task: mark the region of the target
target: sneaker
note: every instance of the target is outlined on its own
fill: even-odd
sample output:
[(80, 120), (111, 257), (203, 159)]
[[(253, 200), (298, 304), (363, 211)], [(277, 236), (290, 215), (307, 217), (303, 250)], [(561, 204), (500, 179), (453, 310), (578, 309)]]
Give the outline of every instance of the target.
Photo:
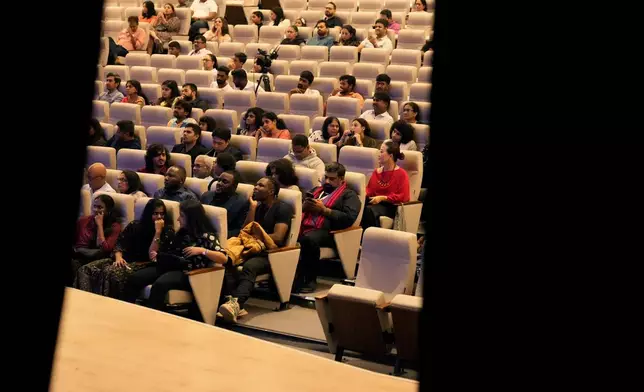
[(220, 306), (218, 314), (221, 314), (224, 320), (231, 322), (237, 322), (237, 318), (247, 315), (249, 313), (245, 310), (240, 308), (237, 298), (231, 296), (227, 296), (227, 302)]

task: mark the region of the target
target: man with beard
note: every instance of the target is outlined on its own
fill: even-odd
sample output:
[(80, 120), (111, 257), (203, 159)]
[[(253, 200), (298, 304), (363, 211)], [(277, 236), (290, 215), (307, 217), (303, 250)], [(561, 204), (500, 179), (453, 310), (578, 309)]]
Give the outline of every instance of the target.
[(173, 118), (168, 122), (167, 127), (178, 128), (185, 128), (189, 124), (193, 124), (198, 125), (196, 120), (190, 117), (192, 110), (192, 105), (184, 100), (179, 98), (175, 104), (173, 110)]
[(215, 190), (204, 193), (201, 198), (201, 203), (218, 207), (225, 208), (227, 211), (228, 238), (238, 236), (244, 222), (249, 209), (249, 200), (236, 192), (238, 185), (241, 181), (241, 176), (237, 170), (229, 170), (222, 173), (219, 177), (218, 184)]
[(301, 252), (295, 279), (293, 292), (308, 293), (315, 291), (318, 266), (320, 261), (320, 247), (336, 247), (331, 231), (349, 228), (355, 222), (361, 208), (361, 204), (357, 194), (347, 187), (345, 180), (346, 169), (342, 164), (335, 162), (326, 164), (324, 182), (322, 186), (317, 187), (308, 192), (302, 207), (302, 221), (298, 240), (301, 248)]
[(186, 176), (186, 172), (184, 168), (179, 166), (172, 166), (166, 171), (164, 182), (164, 188), (157, 190), (154, 195), (154, 198), (180, 202), (193, 199), (198, 201), (198, 197), (190, 190), (184, 186)]
[(317, 34), (308, 40), (306, 45), (311, 46), (325, 46), (330, 49), (334, 44), (334, 38), (329, 34), (327, 22), (325, 20), (321, 20), (316, 23), (317, 30)]
[(336, 7), (335, 3), (331, 2), (329, 2), (325, 7), (325, 19), (324, 19), (327, 23), (328, 28), (341, 27), (342, 27), (343, 24), (341, 20), (336, 16), (335, 15), (336, 11)]
[(388, 112), (391, 100), (389, 94), (382, 92), (376, 92), (373, 96), (372, 104), (374, 109), (365, 111), (360, 117), (368, 121), (385, 121), (389, 124), (388, 126), (389, 128), (394, 121), (392, 117)]
[(208, 103), (202, 100), (198, 97), (198, 93), (197, 86), (192, 83), (187, 83), (182, 86), (181, 95), (182, 93), (182, 99), (190, 104), (193, 108), (197, 108), (201, 109), (205, 112), (208, 108)]
[(196, 157), (207, 153), (208, 149), (201, 144), (201, 129), (199, 125), (190, 123), (183, 128), (183, 134), (181, 139), (182, 143), (175, 145), (171, 151), (173, 153), (180, 153), (190, 155), (192, 164), (194, 164)]
[(300, 75), (297, 87), (289, 91), (289, 97), (293, 94), (302, 94), (314, 96), (320, 96), (320, 92), (317, 90), (309, 88), (313, 82), (314, 78), (313, 74), (309, 71), (302, 71)]
[(217, 69), (217, 73), (215, 81), (209, 86), (221, 91), (224, 93), (228, 91), (232, 91), (235, 89), (228, 83), (228, 79), (230, 71), (229, 67), (223, 66), (219, 66)]
[(234, 86), (235, 84), (235, 90), (247, 91), (251, 91), (257, 94), (261, 92), (266, 92), (261, 86), (258, 86), (259, 80), (257, 84), (249, 83), (246, 71), (242, 69), (237, 69), (232, 71), (233, 81)]
[(388, 75), (383, 73), (376, 76), (375, 92), (380, 92), (389, 94), (391, 79)]
[[(339, 87), (334, 89), (329, 96), (337, 96), (353, 98), (359, 100), (359, 105), (361, 109), (364, 104), (364, 97), (360, 94), (354, 91), (356, 84), (356, 78), (352, 75), (343, 75), (339, 77)], [(326, 111), (326, 102), (325, 104), (325, 113)]]
[(364, 40), (362, 42), (358, 47), (359, 53), (364, 48), (378, 48), (385, 49), (390, 54), (393, 50), (393, 45), (392, 41), (388, 38), (387, 31), (388, 23), (386, 19), (379, 19), (375, 21), (373, 27), (374, 31), (368, 33), (368, 37)]

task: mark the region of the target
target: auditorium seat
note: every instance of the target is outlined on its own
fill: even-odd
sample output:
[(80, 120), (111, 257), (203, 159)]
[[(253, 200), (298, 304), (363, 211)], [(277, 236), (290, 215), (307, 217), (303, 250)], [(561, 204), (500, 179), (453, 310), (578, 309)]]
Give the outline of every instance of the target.
[(258, 43), (264, 43), (269, 44), (272, 46), (277, 46), (282, 41), (285, 31), (287, 27), (281, 26), (274, 26), (264, 26), (260, 29)]
[(301, 47), (301, 60), (306, 61), (314, 61), (318, 62), (328, 61), (329, 57), (329, 49), (325, 46), (305, 46), (307, 45)]
[[(159, 69), (157, 74), (158, 76), (158, 80), (162, 82), (168, 80), (175, 80), (179, 87), (186, 83), (185, 82), (185, 70), (181, 69), (176, 69), (163, 68)], [(181, 87), (178, 88), (181, 89)]]
[[(219, 51), (217, 56), (224, 56), (232, 58), (234, 55), (236, 53), (245, 51), (245, 47), (244, 43), (240, 42), (224, 42), (219, 44)], [(228, 65), (226, 64), (220, 63), (219, 65)]]
[(359, 12), (354, 12), (352, 16), (352, 21), (351, 25), (356, 29), (369, 29), (379, 17), (379, 11), (383, 8), (381, 8), (376, 11), (372, 10), (368, 10), (364, 11), (362, 8), (362, 0), (361, 1), (360, 8), (361, 8)]
[(151, 126), (147, 128), (146, 134), (148, 145), (157, 144), (161, 144), (165, 146), (168, 150), (172, 150), (173, 146), (177, 144), (181, 143), (182, 129), (163, 126)]
[(375, 17), (374, 20), (373, 18), (371, 23), (377, 19), (379, 15), (379, 11), (383, 9), (384, 7), (384, 0), (360, 0), (359, 5), (360, 9), (360, 13), (367, 10), (372, 11), (378, 11), (375, 13)]
[(273, 112), (277, 114), (284, 114), (289, 113), (289, 99), (288, 94), (284, 93), (276, 92), (258, 92), (256, 102), (256, 106), (262, 108), (266, 112)]
[(238, 25), (233, 26), (233, 33), (235, 38), (235, 42), (239, 42), (245, 44), (254, 43), (258, 43), (258, 29), (253, 25)]
[(144, 127), (158, 126), (165, 127), (168, 123), (173, 117), (173, 113), (172, 109), (168, 107), (156, 106), (149, 106), (149, 105), (142, 108), (141, 113), (141, 122)]
[(412, 364), (417, 366), (420, 360), (419, 339), (419, 333), (420, 317), (422, 309), (423, 301), (422, 297), (403, 294), (397, 294), (391, 301), (387, 309), (391, 314), (392, 325), (395, 337), (396, 357), (396, 362), (394, 371), (394, 375), (400, 375), (404, 366)]
[(121, 120), (128, 120), (133, 121), (135, 125), (141, 125), (141, 108), (138, 104), (128, 103), (116, 103), (116, 102), (110, 105), (110, 114), (109, 123), (115, 124)]
[(268, 163), (274, 160), (282, 158), (289, 153), (289, 149), (291, 145), (291, 140), (272, 138), (261, 138), (258, 143), (258, 147), (256, 160), (259, 162), (264, 162)]
[(295, 173), (298, 178), (298, 186), (301, 190), (304, 193), (312, 189), (321, 185), (320, 178), (316, 170), (309, 168), (301, 166), (295, 166)]
[(409, 65), (414, 66), (418, 69), (421, 65), (422, 59), (422, 53), (420, 50), (408, 49), (394, 49), (391, 55), (391, 65)]
[(399, 102), (408, 100), (409, 96), (410, 85), (404, 81), (392, 80), (390, 84), (389, 93), (391, 100)]
[[(149, 197), (153, 197), (154, 193), (159, 189), (164, 188), (164, 176), (160, 174), (141, 173), (137, 173), (141, 181), (142, 187), (143, 185), (143, 190)], [(178, 215), (175, 216), (178, 217)]]
[(116, 167), (120, 170), (127, 170), (125, 169), (136, 171), (141, 168), (145, 167), (145, 159), (146, 151), (142, 150), (126, 149), (121, 149), (116, 156)]
[(151, 62), (150, 54), (142, 52), (129, 52), (125, 57), (125, 65), (130, 67), (135, 66), (150, 66)]
[(141, 146), (141, 150), (146, 150), (147, 146), (146, 128), (144, 126), (140, 125), (135, 125), (134, 129), (135, 137), (138, 137), (140, 141)]
[(375, 81), (376, 77), (380, 74), (384, 73), (385, 69), (385, 65), (382, 63), (377, 64), (375, 63), (366, 63), (362, 62), (354, 63), (352, 72), (356, 79), (362, 79), (371, 80)]
[(207, 102), (210, 109), (223, 109), (223, 93), (221, 90), (207, 86), (205, 87), (198, 87), (198, 92), (199, 98)]
[(196, 121), (198, 122), (200, 118), (204, 115), (204, 111), (203, 110), (199, 108), (193, 107), (190, 116), (190, 118), (192, 118)]
[(79, 216), (80, 217), (87, 216), (91, 215), (92, 211), (92, 201), (91, 196), (89, 191), (85, 189), (81, 189), (80, 209)]
[[(419, 113), (417, 117), (417, 120), (428, 121), (430, 117), (431, 107), (431, 103), (429, 102), (415, 101), (415, 102), (419, 107), (420, 112)], [(407, 102), (409, 102), (410, 101), (405, 101), (400, 103), (399, 109), (402, 113), (402, 109)]]
[(212, 71), (204, 70), (186, 70), (186, 83), (192, 83), (196, 85), (198, 89), (203, 88), (210, 88), (210, 86), (214, 80), (214, 75)]
[(287, 93), (291, 90), (297, 87), (299, 80), (299, 74), (297, 75), (279, 75), (275, 77), (275, 92), (280, 92)]
[(180, 21), (180, 28), (178, 34), (181, 35), (188, 35), (191, 22), (191, 10), (188, 8), (181, 8), (175, 7), (175, 12)]
[(255, 137), (242, 135), (237, 135), (233, 134), (231, 138), (230, 144), (235, 147), (239, 149), (242, 153), (244, 160), (249, 160), (253, 161), (256, 159), (257, 149), (257, 140)]
[[(352, 65), (358, 61), (358, 54), (357, 47), (349, 46), (332, 46), (330, 52), (330, 61), (339, 62), (347, 62)], [(368, 23), (373, 23), (374, 19)]]
[(130, 69), (130, 75), (132, 79), (137, 80), (141, 83), (158, 83), (157, 68), (150, 66), (131, 66)]
[[(278, 117), (282, 119), (285, 123), (287, 128), (290, 132), (291, 138), (299, 133), (308, 137), (310, 130), (310, 119), (308, 116), (296, 114), (279, 114)], [(265, 107), (258, 104), (259, 107), (266, 109)]]
[(142, 83), (141, 85), (143, 93), (147, 96), (149, 105), (155, 105), (158, 100), (161, 96), (161, 86), (156, 83)]
[(256, 98), (254, 92), (250, 91), (243, 91), (236, 90), (225, 92), (223, 96), (224, 100), (224, 109), (234, 110), (240, 113), (251, 107), (255, 107)]
[(208, 186), (211, 180), (202, 179), (191, 177), (187, 177), (185, 182), (185, 186), (196, 194), (199, 199), (201, 199), (201, 196), (208, 190)]
[(107, 140), (109, 140), (115, 133), (115, 125), (103, 122), (100, 122), (100, 124), (104, 131), (106, 141)]
[[(290, 64), (289, 61), (285, 60), (273, 60), (269, 69), (269, 75), (274, 75), (272, 76), (276, 77), (280, 75), (289, 75)], [(283, 47), (289, 46), (293, 46), (291, 45), (287, 45)]]
[(375, 89), (375, 84), (374, 79), (370, 80), (364, 79), (356, 79), (356, 85), (354, 91), (360, 94), (364, 97), (372, 97), (374, 93)]
[(379, 146), (385, 140), (390, 139), (390, 134), (391, 122), (382, 120), (369, 120), (368, 122), (371, 132), (370, 136), (377, 141)]
[[(318, 61), (312, 60), (296, 60), (291, 62), (289, 67), (290, 69), (290, 75), (299, 77), (302, 71), (310, 71), (314, 77), (318, 77)], [(323, 48), (326, 50), (326, 47)]]
[(192, 177), (192, 160), (190, 155), (181, 153), (171, 153), (172, 160), (171, 161), (172, 165), (179, 166), (183, 167), (186, 171), (187, 177)]
[(339, 153), (338, 162), (344, 165), (347, 171), (361, 173), (365, 175), (367, 184), (373, 172), (378, 166), (378, 160), (379, 150), (374, 148), (370, 148), (351, 146), (343, 146)]
[(318, 90), (322, 96), (324, 102), (326, 101), (335, 88), (339, 86), (339, 82), (338, 77), (325, 77), (319, 76), (321, 77), (316, 77), (310, 87), (312, 89)]
[(361, 110), (360, 102), (358, 99), (336, 96), (332, 96), (328, 98), (327, 103), (326, 116), (331, 116), (340, 117), (352, 119), (360, 116)]
[(432, 67), (428, 66), (424, 66), (418, 69), (418, 82), (432, 83), (431, 82)]
[(181, 55), (177, 57), (175, 68), (177, 69), (181, 69), (186, 71), (191, 70), (202, 70), (202, 57), (200, 56)]
[(420, 124), (411, 124), (414, 128), (414, 140), (418, 146), (419, 152), (423, 150), (426, 144), (428, 144), (430, 140), (430, 128), (428, 125)]
[(211, 117), (216, 120), (217, 127), (222, 127), (230, 129), (231, 133), (235, 133), (236, 130), (239, 125), (239, 123), (236, 111), (228, 109), (208, 109), (203, 115)]
[(397, 49), (411, 49), (420, 50), (424, 45), (426, 41), (426, 34), (425, 30), (419, 29), (414, 29), (406, 28), (400, 30), (398, 36), (397, 45)]
[(91, 146), (87, 146), (87, 167), (94, 163), (102, 163), (106, 168), (111, 169), (116, 169), (116, 151), (113, 147)]
[(301, 47), (298, 45), (284, 45), (280, 46), (279, 53), (279, 60), (292, 61), (301, 59)]
[(337, 79), (340, 75), (351, 74), (352, 70), (352, 66), (350, 62), (336, 61), (327, 61), (319, 64), (319, 68), (318, 73), (320, 77), (329, 77)]
[(422, 66), (430, 66), (431, 68), (432, 64), (433, 50), (429, 50), (423, 54), (423, 61)]
[(325, 164), (337, 161), (337, 155), (338, 157), (337, 146), (326, 143), (311, 142), (310, 144), (311, 148), (315, 150), (317, 155)]
[(151, 57), (151, 61), (150, 66), (154, 67), (158, 69), (163, 68), (173, 69), (176, 65), (176, 58), (174, 55), (164, 54), (153, 54)]
[(415, 102), (431, 102), (430, 98), (432, 83), (418, 82), (411, 85), (409, 92), (409, 100)]
[(405, 82), (409, 85), (417, 81), (418, 74), (418, 70), (415, 66), (401, 65), (389, 65), (386, 69), (385, 73), (390, 77), (392, 81), (400, 81)]
[(290, 98), (290, 112), (308, 116), (312, 119), (319, 116), (323, 116), (323, 100), (322, 96), (312, 96), (301, 94), (293, 94)]
[(105, 101), (93, 100), (93, 106), (92, 117), (96, 118), (100, 122), (109, 122), (110, 118), (110, 107), (109, 103)]
[(246, 160), (238, 161), (236, 165), (236, 169), (240, 174), (242, 179), (241, 183), (249, 184), (254, 186), (258, 180), (266, 176), (265, 172), (268, 165), (269, 164), (265, 162), (261, 162)]
[(126, 81), (131, 79), (129, 71), (129, 67), (124, 65), (107, 65), (103, 67), (103, 73), (102, 77), (105, 81), (107, 73), (116, 73), (120, 76), (121, 80), (121, 84), (124, 86)]

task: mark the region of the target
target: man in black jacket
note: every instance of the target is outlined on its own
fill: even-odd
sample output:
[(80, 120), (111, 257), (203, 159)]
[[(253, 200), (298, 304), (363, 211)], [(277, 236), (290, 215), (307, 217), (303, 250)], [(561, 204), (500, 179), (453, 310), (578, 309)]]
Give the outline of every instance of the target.
[(345, 180), (346, 169), (343, 165), (333, 161), (325, 166), (325, 178), (322, 186), (312, 189), (305, 198), (302, 208), (303, 213), (299, 239), (301, 249), (300, 258), (293, 291), (305, 293), (314, 291), (316, 286), (317, 271), (320, 260), (320, 247), (336, 247), (330, 231), (348, 228), (354, 223), (362, 207), (357, 194), (347, 187)]
[(208, 151), (206, 155), (217, 158), (219, 154), (226, 152), (231, 154), (235, 158), (235, 162), (243, 159), (243, 155), (241, 151), (229, 143), (232, 137), (230, 129), (225, 128), (216, 128), (212, 134), (212, 149)]
[(220, 174), (218, 184), (215, 190), (204, 193), (201, 198), (201, 203), (224, 208), (228, 211), (227, 216), (228, 238), (235, 237), (239, 235), (249, 209), (249, 200), (236, 192), (238, 185), (241, 181), (241, 175), (235, 170), (228, 170)]
[(182, 99), (190, 104), (194, 108), (198, 108), (204, 111), (208, 110), (208, 103), (205, 101), (200, 99), (198, 95), (198, 90), (196, 85), (192, 83), (187, 83), (182, 86), (181, 94)]

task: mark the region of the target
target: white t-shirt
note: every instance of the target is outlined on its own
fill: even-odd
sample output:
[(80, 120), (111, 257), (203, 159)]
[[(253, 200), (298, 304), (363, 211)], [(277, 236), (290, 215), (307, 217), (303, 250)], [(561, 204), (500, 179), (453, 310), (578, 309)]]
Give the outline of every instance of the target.
[[(380, 39), (376, 38), (378, 48), (382, 48), (388, 50), (386, 51), (391, 52), (393, 49), (393, 45), (390, 39), (386, 35), (381, 38)], [(363, 40), (361, 44), (363, 44), (365, 49), (366, 48), (374, 48), (374, 45), (367, 39)]]
[(304, 95), (315, 96), (319, 96), (321, 95), (319, 91), (314, 89), (308, 88), (307, 88), (304, 93)]
[[(257, 87), (257, 84), (252, 83), (249, 81), (246, 85), (244, 89), (241, 89), (236, 87), (233, 89), (237, 90), (250, 91), (255, 92), (255, 88)], [(256, 93), (262, 92), (266, 92), (265, 91), (260, 85)]]
[(206, 0), (204, 3), (199, 0), (194, 0), (190, 8), (190, 9), (194, 11), (193, 17), (200, 18), (209, 16), (209, 12), (217, 12), (218, 8), (217, 3), (213, 0)]
[(387, 121), (391, 123), (395, 122), (394, 121), (391, 115), (387, 112), (382, 113), (376, 116), (374, 110), (367, 110), (359, 117), (368, 121)]
[(191, 56), (195, 55), (204, 56), (208, 54), (213, 54), (211, 51), (205, 48), (204, 48), (202, 49), (201, 49), (197, 52), (196, 53), (194, 49), (188, 54)]
[(219, 87), (216, 81), (215, 80), (212, 84), (211, 82), (210, 88), (213, 88), (221, 91), (223, 92), (232, 91), (235, 89), (229, 84), (231, 83), (228, 83), (222, 88)]
[[(111, 187), (109, 183), (106, 182), (103, 186), (96, 191), (97, 192), (103, 192), (116, 193), (116, 191)], [(86, 184), (81, 188), (90, 192), (90, 197), (93, 197), (94, 193), (91, 189), (89, 184)]]

